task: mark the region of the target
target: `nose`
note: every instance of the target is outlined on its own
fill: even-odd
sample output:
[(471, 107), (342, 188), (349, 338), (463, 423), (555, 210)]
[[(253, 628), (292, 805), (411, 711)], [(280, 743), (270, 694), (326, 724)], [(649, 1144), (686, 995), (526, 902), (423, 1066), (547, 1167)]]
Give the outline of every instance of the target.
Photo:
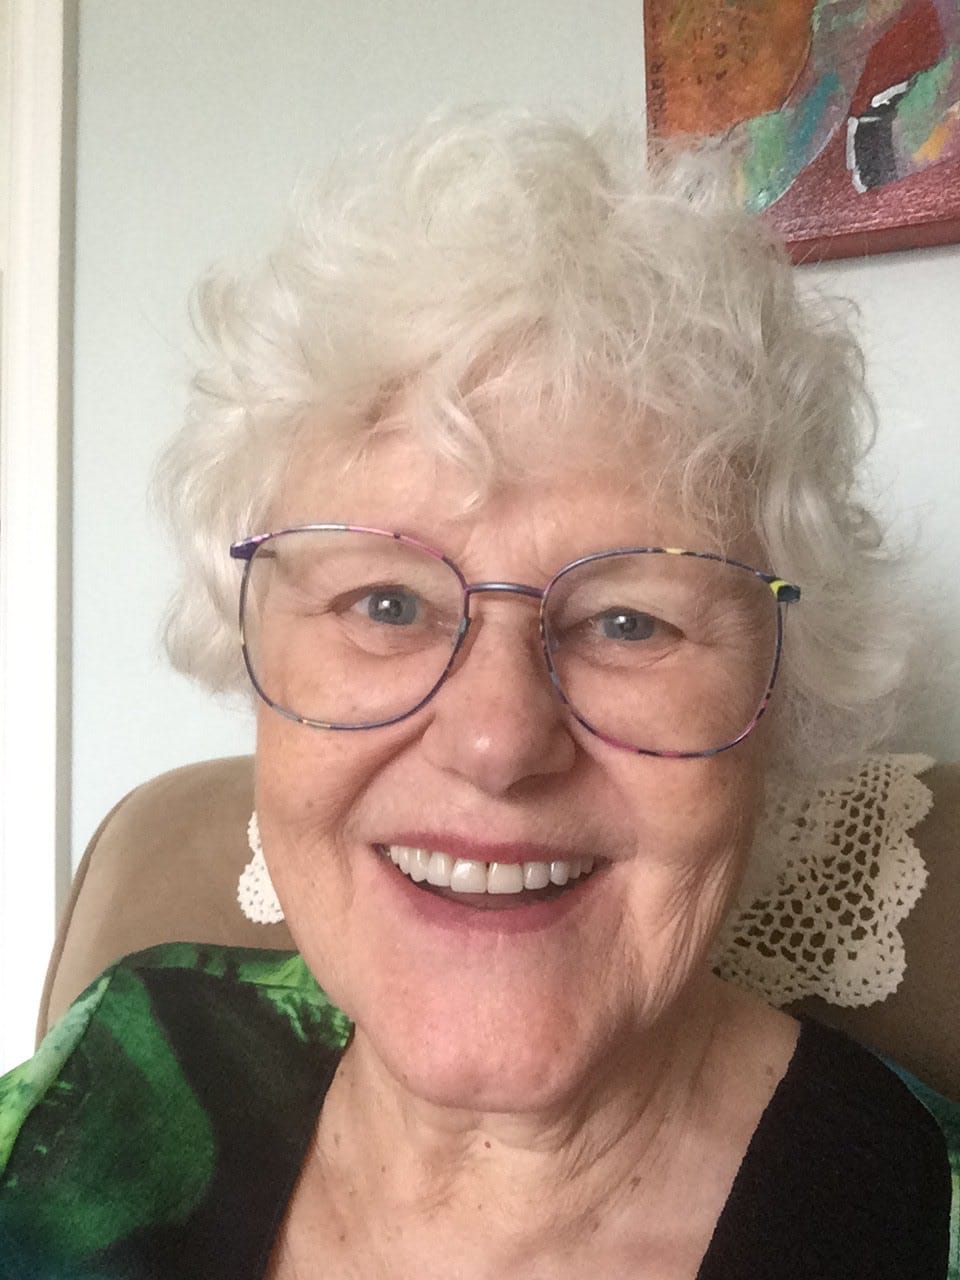
[(465, 780), (491, 796), (504, 796), (524, 782), (568, 771), (576, 759), (576, 744), (561, 702), (552, 685), (539, 644), (535, 608), (515, 596), (511, 599), (486, 598), (480, 608), (474, 607), (471, 625), (455, 667), (429, 706), (431, 716), (422, 738), (422, 746), (432, 764)]

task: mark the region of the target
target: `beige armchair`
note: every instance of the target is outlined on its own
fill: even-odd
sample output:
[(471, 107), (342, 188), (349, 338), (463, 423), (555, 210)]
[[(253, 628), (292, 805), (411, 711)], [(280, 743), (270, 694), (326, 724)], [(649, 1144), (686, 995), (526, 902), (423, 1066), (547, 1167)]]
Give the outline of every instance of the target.
[[(245, 833), (252, 806), (252, 758), (239, 757), (184, 766), (136, 788), (109, 813), (92, 839), (79, 868), (49, 966), (38, 1026), (40, 1035), (102, 969), (125, 954), (165, 941), (194, 941), (267, 948), (293, 947), (285, 925), (256, 925), (244, 919), (236, 903), (236, 880), (250, 856)], [(933, 767), (923, 778), (935, 796), (932, 811), (913, 833), (931, 873), (927, 889), (902, 928), (908, 959), (906, 976), (895, 996), (868, 1008), (839, 1009), (811, 999), (797, 1009), (839, 1028), (893, 1058), (948, 1095), (960, 1099), (960, 764)]]

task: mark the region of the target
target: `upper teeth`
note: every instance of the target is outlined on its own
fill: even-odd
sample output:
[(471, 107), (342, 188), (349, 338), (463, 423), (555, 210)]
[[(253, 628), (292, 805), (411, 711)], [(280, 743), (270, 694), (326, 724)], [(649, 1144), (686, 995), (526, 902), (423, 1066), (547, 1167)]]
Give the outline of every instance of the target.
[(532, 890), (545, 888), (549, 884), (560, 886), (592, 872), (595, 860), (591, 857), (578, 860), (534, 861), (519, 863), (487, 862), (454, 857), (441, 852), (405, 846), (392, 845), (386, 847), (385, 852), (400, 870), (414, 880), (461, 893), (516, 894), (525, 889)]

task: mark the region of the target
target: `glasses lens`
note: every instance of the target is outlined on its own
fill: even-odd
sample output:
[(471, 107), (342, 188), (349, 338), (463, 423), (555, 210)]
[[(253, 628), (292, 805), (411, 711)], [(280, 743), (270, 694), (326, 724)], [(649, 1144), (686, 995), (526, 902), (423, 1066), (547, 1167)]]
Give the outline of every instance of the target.
[(424, 551), (387, 535), (338, 530), (309, 530), (277, 534), (261, 544), (248, 567), (242, 614), (246, 655), (253, 681), (266, 700), (293, 716), (331, 726), (351, 727), (385, 722), (411, 711), (432, 692), (448, 665), (456, 643), (462, 611), (462, 592), (458, 577), (448, 565)]
[(602, 557), (568, 569), (551, 586), (544, 609), (546, 643), (557, 681), (572, 709), (601, 735), (645, 751), (706, 752), (729, 744), (751, 725), (769, 689), (776, 659), (778, 620), (776, 601), (768, 585), (748, 569), (715, 560), (657, 552), (633, 552)]

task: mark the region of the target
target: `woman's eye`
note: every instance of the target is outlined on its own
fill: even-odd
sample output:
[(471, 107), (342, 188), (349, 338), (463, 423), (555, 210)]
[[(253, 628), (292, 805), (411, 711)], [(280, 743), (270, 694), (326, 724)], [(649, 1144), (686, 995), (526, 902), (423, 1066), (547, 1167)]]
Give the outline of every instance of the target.
[(421, 604), (418, 595), (404, 589), (395, 587), (376, 587), (357, 600), (354, 607), (371, 621), (397, 626), (408, 626), (420, 620)]
[(626, 608), (611, 608), (598, 615), (595, 620), (595, 626), (604, 638), (613, 640), (629, 642), (643, 641), (652, 638), (663, 625), (660, 620), (649, 614)]

